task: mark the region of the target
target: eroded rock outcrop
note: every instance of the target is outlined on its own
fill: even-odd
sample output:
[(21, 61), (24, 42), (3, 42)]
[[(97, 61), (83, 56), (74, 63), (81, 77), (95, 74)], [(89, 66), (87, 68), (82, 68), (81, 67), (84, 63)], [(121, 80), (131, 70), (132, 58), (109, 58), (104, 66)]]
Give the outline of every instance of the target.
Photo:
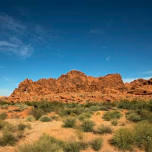
[(94, 77), (88, 76), (81, 72), (80, 71), (72, 70), (66, 74), (62, 75), (57, 79), (51, 79), (53, 78), (45, 79), (41, 79), (35, 82), (31, 80), (27, 79), (20, 83), (18, 87), (13, 92), (7, 100), (15, 102), (34, 101), (46, 100), (51, 101), (71, 102), (98, 101), (96, 102), (105, 101), (112, 101), (126, 99), (131, 99), (139, 97), (138, 98), (146, 100), (150, 98), (151, 98), (152, 88), (152, 79), (148, 80), (139, 79), (128, 84), (124, 84), (120, 75), (121, 74), (110, 74), (103, 77)]
[(152, 95), (152, 78), (148, 80), (140, 79), (135, 80), (128, 84), (130, 85), (126, 86), (128, 87), (128, 93), (129, 93), (137, 95)]

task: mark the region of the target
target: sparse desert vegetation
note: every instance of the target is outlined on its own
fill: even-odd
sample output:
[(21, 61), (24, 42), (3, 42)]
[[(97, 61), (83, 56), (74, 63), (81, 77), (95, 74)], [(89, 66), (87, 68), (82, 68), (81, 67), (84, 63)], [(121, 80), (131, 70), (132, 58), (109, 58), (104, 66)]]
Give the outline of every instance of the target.
[[(83, 152), (92, 151), (100, 151), (102, 152), (107, 150), (112, 151), (130, 151), (137, 150), (143, 152), (151, 152), (152, 146), (152, 123), (151, 119), (152, 111), (152, 101), (147, 102), (137, 101), (123, 101), (112, 103), (102, 103), (86, 102), (85, 104), (52, 102), (43, 101), (41, 102), (26, 102), (20, 106), (19, 103), (15, 104), (16, 103), (0, 103), (0, 107), (1, 111), (0, 116), (0, 152), (6, 150), (9, 152), (39, 152), (37, 151), (46, 152), (78, 152), (85, 151)], [(4, 108), (6, 104), (8, 108)]]

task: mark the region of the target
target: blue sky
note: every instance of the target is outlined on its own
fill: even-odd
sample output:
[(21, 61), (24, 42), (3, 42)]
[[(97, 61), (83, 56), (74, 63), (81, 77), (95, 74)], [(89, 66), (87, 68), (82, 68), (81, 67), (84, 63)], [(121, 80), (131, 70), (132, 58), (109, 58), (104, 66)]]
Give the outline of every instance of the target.
[(62, 74), (74, 69), (82, 71), (88, 75), (96, 76), (102, 76), (111, 73), (120, 73), (125, 81), (130, 81), (139, 77), (146, 78), (152, 77), (152, 1), (148, 0), (78, 0), (74, 1), (68, 0), (43, 0), (4, 0), (0, 6), (0, 95), (9, 95), (13, 89), (17, 87), (18, 83), (26, 78), (37, 80), (41, 78), (47, 78), (51, 77), (56, 78)]

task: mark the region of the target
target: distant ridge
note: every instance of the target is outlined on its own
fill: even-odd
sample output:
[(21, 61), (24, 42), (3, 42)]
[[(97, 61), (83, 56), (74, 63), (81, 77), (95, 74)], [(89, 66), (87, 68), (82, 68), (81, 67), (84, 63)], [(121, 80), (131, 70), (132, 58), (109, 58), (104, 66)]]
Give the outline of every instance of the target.
[(147, 80), (141, 79), (139, 79), (129, 83), (124, 83), (120, 74), (109, 74), (105, 76), (100, 77), (96, 77), (88, 76), (84, 73), (80, 71), (74, 70), (60, 76), (59, 78), (55, 79), (51, 78), (47, 79), (41, 79), (37, 81), (33, 81), (28, 79), (26, 79), (19, 84), (18, 89), (17, 87), (9, 97), (8, 100), (14, 102), (37, 101), (46, 100), (50, 101), (71, 102), (80, 102), (82, 103), (86, 101), (93, 101), (97, 102), (106, 101), (113, 101), (126, 99), (129, 100), (137, 99), (137, 98), (141, 100), (147, 100), (152, 99), (152, 79)]

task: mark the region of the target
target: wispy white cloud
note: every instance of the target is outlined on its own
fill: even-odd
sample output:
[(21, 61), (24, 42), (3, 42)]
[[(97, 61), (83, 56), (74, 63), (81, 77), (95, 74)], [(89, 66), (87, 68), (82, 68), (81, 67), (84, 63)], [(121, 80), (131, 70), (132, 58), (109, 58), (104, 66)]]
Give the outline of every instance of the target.
[(17, 46), (18, 45), (5, 41), (0, 41), (0, 47), (11, 47), (16, 48)]
[[(29, 42), (25, 42), (24, 39), (25, 34), (24, 29), (25, 31), (27, 27), (22, 23), (12, 17), (7, 15), (8, 14), (0, 14), (0, 32), (2, 33), (0, 37), (0, 52), (2, 52), (11, 55), (11, 54), (15, 54), (23, 58), (25, 58), (30, 57), (34, 49), (30, 43)], [(13, 35), (15, 36), (12, 36)]]
[(5, 53), (12, 54), (12, 53), (24, 58), (30, 57), (31, 56), (33, 51), (33, 47), (29, 44), (25, 44), (25, 43), (21, 41), (20, 43), (16, 41), (15, 43), (14, 43), (10, 41), (0, 41), (0, 51)]
[(1, 25), (0, 23), (1, 29), (2, 27), (5, 31), (7, 28), (7, 30), (15, 32), (20, 32), (21, 30), (25, 30), (26, 26), (21, 23), (17, 20), (11, 17), (12, 16), (8, 16), (8, 15), (3, 13), (3, 14), (0, 15), (0, 21)]
[(32, 23), (26, 23), (4, 13), (0, 13), (0, 52), (2, 52), (9, 55), (15, 54), (16, 55), (23, 58), (27, 58), (31, 56), (34, 51), (37, 47), (48, 48), (50, 49), (50, 45), (54, 39), (55, 40), (57, 38), (57, 34), (56, 34), (50, 29), (44, 27), (40, 25)]
[(152, 78), (152, 76), (148, 76), (150, 77), (138, 77), (128, 78), (124, 78), (123, 81), (126, 82), (130, 82), (140, 78), (147, 80), (151, 78)]
[(148, 71), (142, 72), (142, 74), (152, 74), (152, 70), (150, 70)]

